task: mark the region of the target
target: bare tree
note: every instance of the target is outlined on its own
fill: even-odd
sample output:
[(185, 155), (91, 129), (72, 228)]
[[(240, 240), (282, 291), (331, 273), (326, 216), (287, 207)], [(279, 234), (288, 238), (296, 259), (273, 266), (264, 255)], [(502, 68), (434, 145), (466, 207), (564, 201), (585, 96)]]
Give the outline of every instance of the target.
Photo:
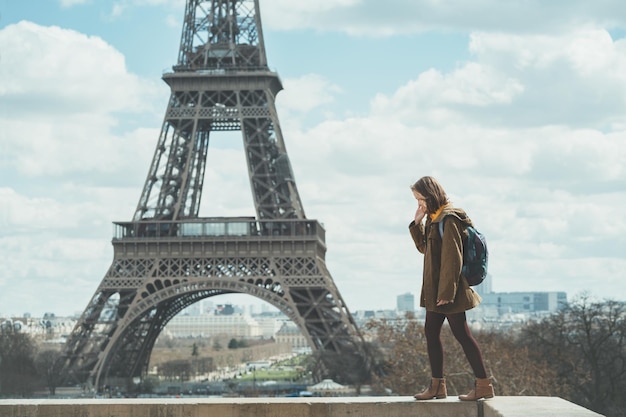
[(372, 371), (372, 367), (358, 350), (356, 346), (354, 352), (341, 352), (341, 353), (324, 350), (320, 350), (314, 353), (308, 363), (308, 370), (319, 379), (320, 377), (333, 379), (335, 381), (342, 384), (351, 385), (355, 387), (357, 394), (359, 394), (362, 385), (370, 381)]
[[(378, 391), (391, 391), (401, 395), (412, 395), (422, 390), (430, 381), (431, 376), (422, 321), (416, 320), (412, 314), (408, 314), (404, 319), (372, 321), (366, 327), (374, 333), (373, 337), (383, 353), (383, 372), (378, 374), (376, 387)], [(552, 395), (559, 396), (562, 392), (556, 381), (556, 373), (544, 362), (529, 354), (528, 348), (519, 344), (516, 336), (519, 332), (502, 333), (496, 332), (474, 331), (474, 335), (480, 344), (489, 376), (493, 380), (497, 395)], [(441, 336), (445, 352), (445, 374), (449, 395), (457, 395), (465, 392), (473, 386), (474, 376), (460, 345), (454, 338), (448, 326), (444, 326)]]
[(3, 325), (0, 329), (0, 394), (11, 395), (15, 395), (25, 397), (31, 395), (36, 385), (37, 376), (34, 364), (34, 356), (36, 349), (34, 342), (30, 336), (21, 332), (11, 325)]
[(374, 344), (382, 355), (379, 371), (374, 376), (373, 386), (378, 392), (390, 391), (402, 395), (413, 394), (422, 387), (423, 381), (430, 380), (430, 370), (426, 350), (426, 343), (423, 331), (423, 325), (411, 314), (407, 314), (405, 318), (375, 320), (371, 321), (366, 325), (366, 329), (373, 333)]
[(534, 356), (543, 358), (556, 370), (559, 380), (567, 389), (565, 398), (599, 413), (609, 416), (626, 416), (626, 400), (623, 394), (626, 390), (626, 303), (610, 300), (592, 301), (589, 296), (583, 295), (557, 314), (526, 327), (523, 339)]
[(48, 349), (38, 353), (35, 359), (35, 366), (39, 374), (48, 388), (50, 395), (55, 395), (56, 389), (62, 382), (63, 358), (61, 353), (57, 350)]

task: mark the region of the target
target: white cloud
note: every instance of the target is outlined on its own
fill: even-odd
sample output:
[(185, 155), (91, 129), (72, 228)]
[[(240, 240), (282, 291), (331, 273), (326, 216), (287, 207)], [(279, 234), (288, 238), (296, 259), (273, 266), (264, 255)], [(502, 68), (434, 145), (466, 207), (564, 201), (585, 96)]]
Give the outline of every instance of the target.
[[(621, 215), (626, 187), (626, 115), (625, 42), (611, 38), (606, 30), (584, 28), (536, 35), (512, 28), (514, 33), (481, 31), (470, 34), (470, 58), (450, 71), (434, 67), (402, 82), (394, 92), (373, 96), (368, 116), (341, 119), (332, 114), (314, 125), (298, 122), (334, 101), (344, 88), (312, 73), (285, 80), (285, 90), (278, 95), (279, 116), (307, 217), (320, 220), (327, 227), (328, 267), (350, 309), (392, 307), (396, 295), (408, 291), (419, 293), (421, 262), (406, 229), (416, 207), (408, 186), (424, 174), (439, 177), (455, 203), (465, 208), (489, 239), (495, 291), (565, 290), (571, 295), (597, 286), (593, 279), (610, 289), (600, 294), (626, 299), (625, 277), (626, 223)], [(110, 263), (110, 220), (130, 220), (157, 142), (159, 118), (146, 123), (128, 121), (162, 109), (166, 94), (127, 71), (123, 56), (101, 39), (58, 28), (47, 28), (24, 22), (0, 30), (0, 49), (12, 65), (0, 67), (0, 98), (13, 104), (2, 111), (1, 143), (0, 226), (10, 234), (0, 240), (0, 252), (9, 268), (0, 274), (0, 305), (6, 305), (6, 289), (19, 277), (21, 304), (32, 303), (32, 287), (59, 294), (63, 285), (76, 284), (77, 310), (85, 304)], [(252, 215), (253, 210), (243, 151), (227, 142), (222, 146), (211, 137), (201, 215)], [(332, 28), (335, 21), (318, 22), (332, 11), (363, 11), (374, 2), (309, 3), (304, 18)], [(457, 11), (442, 8), (446, 2), (417, 2), (424, 7), (424, 22), (428, 16), (451, 26)], [(514, 6), (485, 0), (473, 5), (478, 8)], [(365, 17), (357, 15), (344, 26), (358, 28)], [(397, 9), (387, 7), (381, 18), (384, 23)], [(288, 12), (300, 16), (300, 4), (291, 3)], [(385, 24), (372, 27), (372, 32), (385, 31)], [(26, 49), (14, 46), (16, 38)], [(61, 302), (50, 308), (64, 308)]]
[(112, 256), (112, 250), (108, 241), (99, 236), (92, 239), (65, 237), (40, 233), (37, 239), (29, 236), (0, 237), (0, 251), (11, 255), (2, 258), (3, 272), (0, 276), (0, 314), (23, 314), (28, 312), (42, 315), (46, 311), (67, 314), (72, 314), (81, 310), (92, 296), (96, 288), (93, 284), (103, 277)]
[(3, 64), (0, 68), (0, 93), (4, 106), (1, 114), (3, 151), (6, 166), (28, 176), (57, 176), (81, 172), (91, 176), (101, 174), (114, 177), (125, 175), (118, 173), (134, 163), (132, 157), (120, 158), (120, 154), (132, 155), (147, 143), (141, 140), (142, 131), (125, 134), (139, 140), (128, 141), (127, 137), (111, 134), (118, 124), (117, 113), (144, 113), (154, 110), (152, 101), (155, 97), (165, 101), (164, 91), (151, 82), (144, 81), (127, 71), (123, 56), (101, 39), (56, 27), (42, 27), (26, 21), (6, 27), (0, 33), (0, 47), (3, 51)]
[[(491, 270), (496, 291), (567, 291), (570, 296), (584, 290), (598, 291), (597, 285), (589, 283), (591, 275), (612, 288), (600, 295), (623, 299), (626, 294), (618, 283), (626, 277), (616, 266), (624, 264), (622, 254), (626, 248), (626, 223), (620, 214), (626, 188), (626, 178), (619, 161), (626, 161), (625, 133), (606, 134), (566, 128), (525, 129), (504, 131), (476, 126), (453, 128), (398, 128), (390, 121), (363, 119), (326, 123), (300, 137), (288, 131), (292, 159), (308, 216), (323, 221), (327, 227), (328, 259), (330, 269), (352, 310), (378, 304), (377, 296), (355, 289), (363, 285), (384, 285), (388, 294), (398, 294), (407, 289), (418, 294), (421, 259), (412, 246), (406, 227), (415, 210), (408, 186), (422, 175), (433, 174), (443, 182), (454, 203), (464, 207), (488, 238), (492, 252)], [(595, 167), (613, 167), (604, 170)]]
[(168, 27), (173, 28), (179, 28), (180, 26), (180, 17), (178, 16), (172, 15), (168, 15), (167, 17), (166, 15), (165, 23)]
[(89, 3), (90, 0), (59, 0), (62, 8), (69, 8), (77, 5), (81, 5)]
[(421, 74), (418, 79), (410, 82), (396, 91), (393, 97), (377, 96), (372, 103), (373, 111), (378, 117), (387, 117), (393, 114), (400, 117), (403, 122), (421, 124), (425, 123), (440, 124), (450, 123), (451, 119), (462, 118), (461, 114), (466, 107), (487, 109), (496, 106), (509, 104), (518, 96), (524, 92), (524, 86), (520, 81), (499, 72), (494, 68), (471, 62), (449, 74), (445, 75), (434, 69), (429, 70)]
[(283, 110), (288, 111), (306, 112), (312, 109), (333, 101), (333, 95), (341, 92), (340, 88), (317, 74), (307, 74), (297, 79), (286, 79), (284, 82), (284, 90), (279, 97), (278, 100)]
[(262, 5), (264, 26), (278, 30), (295, 30), (310, 29), (342, 32), (360, 36), (389, 36), (437, 30), (464, 31), (486, 30), (491, 32), (528, 33), (555, 33), (573, 28), (586, 27), (624, 27), (626, 23), (626, 5), (618, 0), (607, 0), (600, 4), (581, 0), (573, 0), (566, 3), (556, 1), (548, 3), (538, 0), (519, 2), (504, 2), (496, 0), (484, 0), (469, 2), (461, 0), (449, 1), (415, 0), (362, 1), (341, 0), (318, 2), (291, 2), (287, 0), (265, 0)]
[(184, 10), (186, 0), (120, 0), (114, 2), (111, 13), (111, 17), (118, 17), (124, 14), (130, 9), (140, 7), (150, 7), (163, 6), (174, 9), (179, 10)]
[[(479, 227), (487, 234), (492, 250), (491, 268), (495, 291), (559, 290), (574, 294), (599, 288), (589, 282), (591, 275), (612, 289), (600, 295), (625, 299), (626, 293), (619, 282), (625, 280), (623, 254), (626, 249), (626, 223), (620, 214), (626, 192), (626, 133), (624, 129), (626, 110), (619, 98), (625, 96), (623, 75), (619, 70), (625, 57), (621, 41), (615, 42), (604, 31), (583, 30), (562, 35), (527, 36), (483, 33), (472, 35), (473, 60), (449, 72), (428, 70), (388, 95), (379, 94), (372, 100), (371, 114), (366, 118), (326, 121), (307, 131), (288, 131), (290, 153), (308, 216), (322, 220), (328, 226), (328, 265), (353, 310), (377, 303), (376, 296), (352, 289), (367, 282), (371, 285), (392, 285), (396, 295), (409, 288), (418, 293), (421, 263), (405, 230), (415, 209), (407, 186), (424, 174), (439, 177), (455, 203), (466, 208)], [(586, 65), (580, 58), (583, 50), (596, 50), (596, 63)], [(554, 83), (568, 90), (567, 96), (553, 94)]]
[(57, 122), (52, 121), (10, 120), (4, 121), (5, 129), (3, 136), (5, 141), (4, 150), (7, 160), (6, 165), (29, 177), (47, 177), (51, 179), (65, 175), (82, 174), (81, 181), (88, 181), (96, 178), (107, 183), (118, 183), (121, 179), (128, 178), (128, 172), (136, 171), (131, 155), (141, 155), (144, 161), (145, 153), (159, 130), (139, 131), (127, 135), (134, 140), (129, 141), (127, 137), (119, 137), (112, 134), (109, 130), (112, 126), (105, 115), (85, 116), (72, 116), (68, 114), (64, 116)]
[(0, 68), (0, 94), (9, 111), (23, 113), (34, 112), (39, 117), (46, 115), (53, 117), (60, 113), (80, 114), (81, 116), (96, 112), (107, 113), (117, 111), (134, 112), (147, 110), (146, 96), (155, 88), (154, 83), (143, 81), (127, 71), (124, 56), (100, 38), (87, 36), (74, 31), (55, 27), (43, 27), (27, 21), (23, 21), (17, 24), (9, 25), (0, 31), (0, 42), (3, 64)]
[(111, 17), (116, 18), (120, 16), (125, 12), (128, 7), (126, 4), (122, 3), (115, 3), (112, 8), (111, 13)]
[(452, 123), (478, 123), (484, 126), (520, 126), (571, 125), (601, 129), (623, 126), (626, 107), (626, 51), (623, 41), (613, 41), (605, 30), (579, 30), (556, 35), (527, 36), (506, 34), (476, 33), (471, 35), (470, 49), (474, 60), (465, 63), (451, 72), (444, 74), (435, 69), (427, 71), (395, 92), (393, 96), (378, 95), (372, 102), (373, 113), (380, 117), (399, 117), (403, 122), (418, 125), (444, 125)]
[[(3, 52), (3, 64), (0, 68), (0, 97), (2, 104), (0, 139), (2, 146), (0, 170), (0, 223), (3, 233), (0, 243), (3, 271), (0, 275), (0, 305), (20, 306), (32, 310), (40, 307), (42, 294), (47, 294), (50, 308), (65, 308), (68, 300), (88, 299), (94, 290), (93, 281), (101, 279), (111, 258), (111, 221), (131, 219), (158, 133), (158, 128), (144, 129), (121, 123), (119, 114), (136, 114), (146, 119), (153, 110), (151, 100), (159, 97), (159, 111), (166, 98), (151, 82), (147, 82), (128, 72), (121, 54), (101, 39), (56, 27), (43, 27), (27, 21), (0, 29), (0, 48)], [(82, 308), (81, 302), (68, 312)]]

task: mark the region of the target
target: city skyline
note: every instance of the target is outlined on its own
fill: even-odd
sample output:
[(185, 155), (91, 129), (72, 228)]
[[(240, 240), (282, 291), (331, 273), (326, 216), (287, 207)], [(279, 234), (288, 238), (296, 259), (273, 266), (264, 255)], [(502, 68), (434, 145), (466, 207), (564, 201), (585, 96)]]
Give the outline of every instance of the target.
[[(231, 293), (207, 298), (199, 301), (182, 310), (177, 316), (219, 315), (240, 314), (254, 316), (268, 313), (273, 314), (279, 313), (287, 318), (278, 308), (265, 301), (246, 294)], [(495, 296), (505, 296), (502, 300), (498, 299), (497, 304), (501, 304), (505, 307), (512, 302), (518, 305), (523, 296), (533, 295), (553, 298), (550, 304), (554, 307), (564, 300), (569, 303), (573, 301), (565, 291), (559, 291), (495, 292), (490, 289), (490, 281), (488, 276), (485, 282), (473, 288), (483, 298), (483, 302), (469, 314), (474, 316), (475, 311), (492, 308), (495, 301)], [(419, 304), (419, 299), (411, 291), (395, 295), (395, 305), (388, 308), (373, 306), (363, 309), (351, 310), (351, 314), (355, 315), (371, 312), (388, 312), (393, 311), (400, 314), (410, 311), (420, 314), (426, 311)], [(82, 311), (77, 311), (72, 314), (62, 315), (49, 310), (41, 315), (34, 315), (28, 312), (18, 315), (4, 315), (0, 313), (0, 319), (42, 318), (44, 319), (52, 317), (61, 318), (71, 318), (78, 319)], [(534, 308), (525, 312), (531, 313), (535, 312)], [(481, 316), (486, 313), (482, 312), (476, 315)], [(554, 311), (553, 307), (547, 311)], [(531, 305), (534, 301), (528, 300)], [(540, 303), (546, 300), (539, 300)]]
[[(626, 5), (612, 0), (598, 7), (579, 0), (559, 8), (536, 0), (518, 6), (487, 0), (469, 8), (422, 1), (302, 3), (260, 0), (269, 65), (281, 76), (285, 89), (277, 95), (278, 113), (307, 218), (319, 220), (326, 227), (327, 267), (351, 312), (373, 305), (392, 309), (398, 294), (408, 291), (419, 295), (422, 259), (413, 246), (406, 229), (416, 207), (408, 186), (424, 174), (439, 178), (455, 204), (464, 207), (488, 240), (494, 291), (567, 291), (569, 299), (587, 290), (595, 297), (626, 300), (626, 225), (619, 210), (626, 201), (626, 70)], [(131, 220), (152, 156), (170, 89), (159, 78), (176, 62), (184, 5), (183, 0), (138, 1), (61, 0), (45, 2), (34, 8), (27, 2), (0, 1), (0, 141), (3, 145), (0, 166), (0, 315), (43, 314), (48, 309), (67, 316), (83, 310), (112, 262), (111, 222)], [(201, 216), (246, 216), (254, 213), (240, 137), (211, 139)]]

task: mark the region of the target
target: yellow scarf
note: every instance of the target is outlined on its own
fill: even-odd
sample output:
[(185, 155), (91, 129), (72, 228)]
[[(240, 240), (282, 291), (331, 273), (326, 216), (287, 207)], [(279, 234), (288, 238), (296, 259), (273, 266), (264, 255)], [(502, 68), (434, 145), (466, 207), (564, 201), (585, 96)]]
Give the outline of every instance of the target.
[(430, 213), (430, 217), (431, 221), (435, 220), (441, 213), (444, 209), (450, 205), (450, 203), (447, 203), (438, 208), (436, 212), (431, 214)]

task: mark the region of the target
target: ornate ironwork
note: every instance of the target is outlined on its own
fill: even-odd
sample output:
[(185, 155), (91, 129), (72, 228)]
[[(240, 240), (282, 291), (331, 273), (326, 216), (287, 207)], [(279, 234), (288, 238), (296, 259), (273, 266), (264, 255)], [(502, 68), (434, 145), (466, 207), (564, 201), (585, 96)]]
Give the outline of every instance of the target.
[[(147, 369), (151, 352), (157, 337), (168, 321), (185, 308), (201, 299), (228, 293), (248, 294), (272, 304), (298, 325), (313, 349), (352, 354), (362, 351), (361, 336), (325, 265), (325, 231), (317, 221), (306, 219), (284, 143), (275, 106), (275, 96), (283, 88), (278, 75), (267, 68), (258, 0), (187, 0), (178, 63), (163, 78), (172, 91), (153, 159), (132, 221), (115, 223), (113, 262), (70, 336), (65, 348), (67, 371), (79, 380), (93, 383), (97, 389), (113, 380), (140, 377)], [(257, 218), (199, 218), (198, 214), (211, 131), (241, 131)]]

